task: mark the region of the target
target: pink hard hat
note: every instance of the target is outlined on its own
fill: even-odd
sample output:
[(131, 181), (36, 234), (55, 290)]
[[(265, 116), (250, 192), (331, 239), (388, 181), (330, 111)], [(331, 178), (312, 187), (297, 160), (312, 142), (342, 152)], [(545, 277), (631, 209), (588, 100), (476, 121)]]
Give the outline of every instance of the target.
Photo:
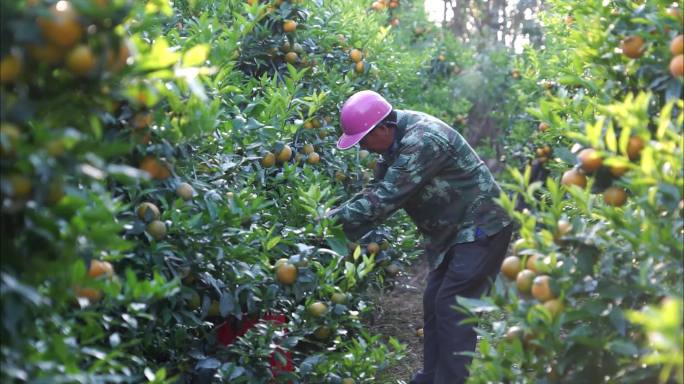
[(343, 150), (348, 149), (358, 143), (367, 134), (392, 111), (392, 107), (390, 103), (379, 94), (373, 91), (365, 90), (356, 93), (349, 98), (344, 104), (341, 110), (340, 116), (340, 120), (343, 132), (337, 143), (337, 147)]

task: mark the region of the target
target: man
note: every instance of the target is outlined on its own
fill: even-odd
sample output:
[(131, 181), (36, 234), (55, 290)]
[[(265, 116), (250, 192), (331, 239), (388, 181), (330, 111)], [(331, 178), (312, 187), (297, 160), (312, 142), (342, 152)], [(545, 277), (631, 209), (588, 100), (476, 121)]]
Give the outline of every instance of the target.
[(376, 168), (376, 180), (355, 196), (328, 214), (341, 222), (349, 239), (356, 240), (399, 209), (406, 211), (424, 237), (425, 250), (431, 269), (423, 298), (424, 320), (424, 367), (413, 377), (412, 384), (446, 384), (463, 383), (468, 375), (467, 367), (471, 359), (458, 352), (474, 352), (476, 344), (476, 336), (472, 325), (458, 325), (467, 316), (454, 309), (457, 295), (476, 299), (485, 293), (498, 272), (510, 241), (512, 229), (511, 218), (493, 201), (500, 195), (500, 188), (483, 162), (459, 133), (442, 121), (424, 113), (406, 110), (396, 110), (378, 93), (371, 91), (361, 91), (350, 97), (342, 107), (340, 119), (344, 133), (337, 142), (338, 149), (347, 150), (359, 142), (361, 148), (383, 155)]

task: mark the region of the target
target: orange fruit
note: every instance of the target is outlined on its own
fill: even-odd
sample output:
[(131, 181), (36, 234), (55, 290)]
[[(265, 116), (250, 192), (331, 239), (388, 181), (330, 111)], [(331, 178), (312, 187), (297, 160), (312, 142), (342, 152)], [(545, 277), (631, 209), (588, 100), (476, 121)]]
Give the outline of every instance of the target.
[(624, 55), (628, 57), (633, 59), (640, 58), (643, 54), (644, 39), (640, 36), (636, 35), (625, 37), (621, 43), (621, 48)]
[(307, 163), (313, 165), (318, 164), (320, 161), (320, 156), (318, 153), (314, 152), (313, 152), (309, 154), (307, 159)]
[(359, 153), (359, 159), (361, 160), (365, 160), (369, 155), (370, 154), (369, 151), (365, 150), (360, 150)]
[(144, 221), (149, 221), (158, 220), (160, 217), (160, 211), (158, 207), (154, 204), (150, 202), (142, 202), (137, 209), (137, 214), (140, 219)]
[(327, 311), (327, 306), (323, 303), (319, 301), (317, 301), (309, 305), (308, 310), (309, 314), (310, 314), (315, 317), (320, 317), (324, 315)]
[(277, 160), (280, 162), (285, 162), (289, 161), (292, 155), (292, 150), (290, 146), (285, 144), (277, 155)]
[(146, 156), (142, 161), (139, 168), (145, 171), (153, 178), (156, 179), (165, 179), (170, 177), (170, 172), (167, 167), (158, 160), (152, 156)]
[(350, 53), (350, 57), (352, 61), (358, 63), (359, 61), (360, 63), (363, 58), (363, 52), (357, 49), (353, 49)]
[(512, 280), (516, 279), (517, 276), (521, 269), (521, 261), (519, 257), (515, 256), (509, 256), (504, 259), (501, 267), (501, 271), (508, 279)]
[(297, 62), (298, 58), (298, 56), (296, 52), (288, 52), (285, 56), (285, 61), (291, 64), (295, 64)]
[(330, 335), (331, 333), (331, 329), (327, 326), (319, 326), (314, 332), (314, 337), (319, 340), (323, 340), (327, 339)]
[(291, 33), (295, 31), (297, 27), (297, 22), (296, 22), (293, 20), (285, 20), (283, 23), (283, 31), (286, 33)]
[(22, 69), (22, 63), (21, 59), (17, 53), (11, 53), (2, 58), (0, 62), (0, 84), (6, 84), (15, 82), (20, 74)]
[(592, 148), (586, 148), (579, 152), (577, 157), (581, 167), (585, 172), (590, 173), (595, 171), (599, 169), (602, 165), (602, 160), (601, 156), (598, 151), (597, 151)]
[(303, 151), (305, 154), (309, 154), (313, 152), (314, 152), (314, 148), (312, 144), (308, 143), (303, 146)]
[(88, 275), (92, 278), (96, 278), (102, 275), (112, 276), (114, 272), (113, 267), (110, 263), (106, 261), (92, 260), (90, 264), (90, 269), (89, 267)]
[(537, 268), (537, 264), (541, 261), (542, 255), (536, 253), (529, 256), (526, 261), (526, 268), (536, 273), (539, 272)]
[(424, 328), (420, 327), (422, 328), (417, 328), (415, 332), (417, 337), (422, 338), (424, 337)]
[(531, 289), (532, 294), (538, 301), (545, 302), (550, 300), (556, 298), (557, 295), (554, 291), (552, 285), (553, 285), (553, 281), (550, 276), (546, 275), (541, 275), (534, 278)]
[(147, 230), (151, 236), (157, 240), (161, 240), (166, 236), (167, 232), (166, 224), (159, 220), (154, 220), (147, 225)]
[(368, 244), (366, 249), (368, 254), (375, 254), (379, 253), (380, 249), (380, 248), (379, 244), (375, 242), (372, 242)]
[(180, 183), (176, 189), (176, 192), (178, 196), (187, 201), (192, 199), (193, 198), (194, 190), (192, 186), (188, 183), (182, 182), (184, 183)]
[(341, 383), (344, 384), (355, 384), (355, 381), (351, 378), (344, 378)]
[(380, 11), (385, 9), (385, 5), (383, 2), (379, 1), (374, 1), (372, 4), (372, 9), (376, 11)]
[(339, 170), (338, 169), (335, 173), (335, 180), (338, 182), (343, 182), (347, 177), (345, 173)]
[(100, 300), (102, 296), (102, 292), (98, 289), (89, 287), (83, 288), (76, 287), (75, 290), (77, 296), (81, 298), (85, 298), (94, 303)]
[(297, 279), (298, 271), (296, 267), (288, 262), (285, 262), (279, 266), (276, 270), (276, 279), (282, 284), (286, 285), (290, 285), (294, 283)]
[(544, 122), (540, 122), (538, 127), (539, 131), (544, 132), (546, 132), (550, 127), (550, 125), (548, 123)]
[(390, 25), (393, 27), (398, 27), (400, 22), (398, 18), (395, 17), (390, 20)]
[(677, 35), (671, 42), (669, 47), (670, 51), (673, 56), (684, 54), (684, 35)]
[(564, 311), (564, 306), (561, 300), (559, 299), (552, 299), (545, 302), (543, 303), (544, 307), (548, 309), (552, 316), (554, 318)]
[(625, 190), (621, 187), (611, 186), (604, 191), (603, 196), (605, 203), (611, 206), (619, 207), (625, 204), (627, 200), (627, 194)]
[(684, 75), (684, 54), (680, 54), (674, 57), (673, 57), (670, 63), (669, 68), (671, 73), (673, 77), (683, 77)]
[(511, 72), (511, 76), (514, 78), (512, 79), (519, 79), (520, 77), (520, 71), (516, 70), (514, 70)]
[(629, 138), (627, 149), (627, 155), (630, 160), (637, 160), (640, 156), (641, 151), (645, 146), (645, 142), (641, 137), (637, 136), (633, 136)]
[(306, 120), (308, 121), (304, 122), (303, 127), (305, 129), (313, 129), (313, 124), (311, 120)]
[(586, 188), (587, 180), (585, 175), (581, 173), (578, 169), (573, 169), (566, 171), (563, 175), (561, 179), (561, 183), (566, 186), (575, 185), (581, 188)]
[(354, 66), (354, 70), (355, 72), (360, 74), (364, 72), (365, 65), (363, 61), (359, 61), (361, 62), (357, 62)]
[(529, 293), (533, 283), (535, 276), (534, 272), (528, 269), (524, 269), (517, 274), (516, 281), (516, 285), (519, 292), (524, 293)]
[(267, 168), (272, 167), (275, 163), (276, 159), (274, 154), (270, 152), (267, 152), (262, 158), (261, 163), (263, 167)]
[(94, 55), (89, 46), (84, 44), (77, 45), (77, 46), (68, 53), (66, 59), (66, 67), (71, 73), (77, 76), (84, 76), (89, 74), (96, 66), (96, 60)]
[(44, 38), (48, 41), (58, 46), (67, 48), (72, 46), (82, 37), (83, 30), (78, 20), (78, 15), (69, 1), (59, 1), (50, 8), (51, 17), (38, 17), (37, 22)]
[(332, 294), (331, 299), (332, 302), (338, 304), (344, 304), (346, 303), (348, 298), (347, 297), (344, 293), (336, 292)]

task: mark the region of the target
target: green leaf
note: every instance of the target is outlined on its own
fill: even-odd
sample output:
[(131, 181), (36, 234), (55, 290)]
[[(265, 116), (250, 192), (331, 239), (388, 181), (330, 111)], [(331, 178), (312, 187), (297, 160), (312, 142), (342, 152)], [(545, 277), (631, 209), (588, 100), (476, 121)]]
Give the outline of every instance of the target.
[(183, 66), (188, 67), (201, 65), (206, 59), (210, 50), (210, 46), (207, 44), (201, 44), (196, 46), (195, 46), (186, 52), (183, 56)]
[(270, 250), (272, 249), (279, 243), (282, 238), (281, 236), (276, 236), (270, 239), (269, 239), (266, 245), (266, 250)]

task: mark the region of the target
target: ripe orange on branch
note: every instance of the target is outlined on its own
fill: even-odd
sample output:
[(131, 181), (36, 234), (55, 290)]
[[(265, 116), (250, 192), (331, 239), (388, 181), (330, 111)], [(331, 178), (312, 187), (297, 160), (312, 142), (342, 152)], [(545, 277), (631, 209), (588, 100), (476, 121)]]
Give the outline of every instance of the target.
[(535, 273), (528, 269), (524, 269), (517, 274), (516, 281), (516, 285), (519, 292), (524, 293), (529, 293), (533, 283), (533, 279), (535, 278)]
[(286, 33), (291, 33), (295, 31), (297, 27), (298, 23), (293, 20), (285, 20), (283, 23), (283, 31)]
[(590, 173), (595, 171), (602, 167), (603, 161), (599, 152), (592, 148), (586, 148), (579, 152), (578, 156), (577, 156), (581, 167), (585, 172)]
[(641, 137), (637, 136), (633, 136), (629, 138), (627, 149), (627, 155), (629, 159), (633, 161), (638, 159), (642, 150), (645, 146), (645, 142)]
[(537, 299), (542, 302), (548, 301), (557, 297), (557, 293), (554, 286), (554, 282), (550, 276), (546, 275), (541, 275), (534, 278), (531, 290), (532, 295)]
[(266, 168), (272, 167), (275, 164), (276, 158), (274, 154), (270, 152), (268, 152), (262, 157), (261, 162), (262, 166)]
[(106, 261), (92, 260), (89, 268), (88, 275), (92, 278), (96, 278), (103, 275), (112, 276), (114, 272), (113, 266), (110, 263)]
[(69, 1), (59, 1), (50, 8), (50, 17), (38, 17), (37, 22), (44, 38), (52, 43), (61, 47), (71, 47), (82, 37), (83, 30), (78, 20), (78, 14)]
[(603, 196), (605, 203), (612, 206), (619, 207), (625, 204), (627, 200), (627, 194), (625, 190), (620, 187), (613, 186), (608, 188), (604, 191)]
[(577, 169), (573, 168), (573, 169), (567, 171), (563, 174), (561, 179), (561, 183), (566, 186), (575, 185), (581, 188), (586, 187), (587, 181), (586, 176)]
[(318, 301), (309, 305), (308, 310), (309, 314), (310, 314), (315, 317), (320, 317), (324, 315), (327, 311), (327, 306), (323, 303), (319, 301)]
[(180, 183), (176, 189), (176, 192), (178, 196), (187, 201), (192, 199), (194, 193), (194, 189), (193, 188), (189, 183), (183, 182), (184, 183)]
[(144, 221), (149, 221), (158, 220), (160, 216), (160, 212), (158, 207), (154, 204), (150, 202), (144, 202), (137, 208), (137, 214), (140, 219)]
[(516, 256), (509, 256), (504, 259), (501, 267), (501, 271), (507, 278), (511, 280), (515, 280), (521, 268), (521, 260)]
[(307, 158), (307, 163), (313, 165), (318, 164), (320, 161), (320, 156), (318, 153), (314, 152), (313, 152), (309, 154)]
[(170, 177), (170, 172), (166, 165), (157, 159), (152, 156), (146, 156), (142, 161), (139, 168), (147, 172), (148, 172), (153, 179), (165, 179)]
[(350, 53), (350, 57), (352, 61), (358, 63), (359, 61), (360, 63), (363, 58), (363, 52), (357, 49), (353, 49)]
[(625, 38), (621, 43), (621, 48), (624, 55), (630, 58), (635, 59), (640, 58), (643, 54), (645, 41), (642, 37), (637, 35), (633, 35)]
[(683, 77), (684, 75), (684, 56), (683, 54), (679, 54), (673, 58), (672, 59), (669, 66), (670, 71), (673, 77)]
[(282, 284), (287, 285), (291, 285), (297, 280), (298, 272), (297, 268), (293, 265), (288, 262), (284, 262), (276, 268), (276, 279)]
[(147, 225), (147, 230), (149, 234), (157, 240), (162, 240), (166, 236), (167, 232), (166, 224), (159, 220), (154, 220)]
[(292, 150), (290, 146), (288, 145), (284, 145), (280, 150), (277, 155), (277, 160), (280, 162), (285, 162), (289, 161), (292, 155)]

